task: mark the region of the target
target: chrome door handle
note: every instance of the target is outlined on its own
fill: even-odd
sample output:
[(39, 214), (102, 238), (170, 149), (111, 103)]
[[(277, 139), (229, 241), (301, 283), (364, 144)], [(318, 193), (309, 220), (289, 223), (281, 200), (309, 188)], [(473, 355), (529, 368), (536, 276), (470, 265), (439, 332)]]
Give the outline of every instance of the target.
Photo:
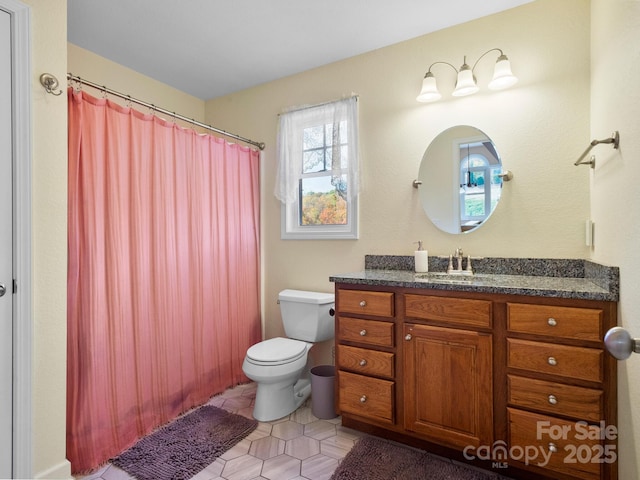
[(605, 334), (604, 341), (605, 345), (610, 354), (619, 360), (624, 360), (629, 357), (632, 353), (640, 353), (640, 339), (632, 338), (628, 331), (621, 327), (613, 327)]
[(6, 288), (4, 284), (0, 284), (0, 297), (4, 296), (6, 292)]

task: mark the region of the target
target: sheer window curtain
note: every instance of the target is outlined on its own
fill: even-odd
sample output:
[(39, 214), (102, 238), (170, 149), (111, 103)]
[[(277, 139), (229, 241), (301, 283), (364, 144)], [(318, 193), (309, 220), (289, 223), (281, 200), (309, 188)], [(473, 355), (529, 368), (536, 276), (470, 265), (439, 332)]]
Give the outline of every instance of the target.
[(69, 207), (67, 453), (75, 473), (92, 469), (129, 446), (156, 427), (230, 386), (246, 380), (241, 368), (247, 348), (261, 339), (260, 323), (259, 194), (259, 152), (183, 128), (159, 118), (69, 89)]
[[(277, 151), (278, 161), (274, 193), (275, 197), (284, 204), (290, 204), (298, 199), (299, 179), (303, 169), (303, 139), (301, 133), (305, 127), (328, 124), (338, 125), (345, 120), (349, 126), (347, 142), (350, 160), (347, 165), (348, 177), (348, 183), (347, 191), (350, 198), (356, 197), (360, 189), (358, 171), (358, 129), (357, 96), (316, 106), (306, 107), (281, 114), (277, 142)], [(333, 168), (340, 169), (340, 162), (336, 162)], [(334, 157), (339, 158), (339, 151)]]

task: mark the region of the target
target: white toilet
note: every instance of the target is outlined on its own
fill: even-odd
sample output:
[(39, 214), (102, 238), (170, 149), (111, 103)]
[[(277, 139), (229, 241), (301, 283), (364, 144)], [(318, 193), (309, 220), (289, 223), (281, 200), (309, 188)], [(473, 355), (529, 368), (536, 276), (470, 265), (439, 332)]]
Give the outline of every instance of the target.
[(249, 348), (245, 357), (242, 368), (246, 376), (258, 384), (253, 415), (258, 421), (269, 421), (281, 418), (293, 412), (310, 396), (311, 390), (307, 357), (313, 343), (328, 340), (334, 337), (334, 294), (286, 289), (279, 293), (279, 303), (285, 332), (288, 338), (278, 337), (263, 341)]

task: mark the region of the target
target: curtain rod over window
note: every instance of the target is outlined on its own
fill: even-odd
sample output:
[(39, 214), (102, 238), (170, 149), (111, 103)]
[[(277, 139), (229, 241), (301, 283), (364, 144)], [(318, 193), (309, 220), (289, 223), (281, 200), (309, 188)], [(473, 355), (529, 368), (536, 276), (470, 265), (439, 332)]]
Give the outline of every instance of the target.
[(341, 99), (332, 100), (316, 104), (292, 107), (289, 109), (278, 114), (278, 116), (299, 111), (320, 107), (343, 100), (348, 100), (346, 99), (355, 98), (357, 102), (360, 96), (354, 93), (350, 95), (340, 98)]
[(151, 104), (116, 91), (84, 79), (78, 76), (68, 73), (67, 80), (76, 82), (81, 86), (86, 85), (110, 95), (112, 95), (128, 101), (151, 109), (152, 111), (161, 113), (180, 120), (217, 133), (243, 142), (255, 146), (261, 150), (265, 149), (265, 143), (261, 142), (257, 142), (225, 131), (197, 121)]

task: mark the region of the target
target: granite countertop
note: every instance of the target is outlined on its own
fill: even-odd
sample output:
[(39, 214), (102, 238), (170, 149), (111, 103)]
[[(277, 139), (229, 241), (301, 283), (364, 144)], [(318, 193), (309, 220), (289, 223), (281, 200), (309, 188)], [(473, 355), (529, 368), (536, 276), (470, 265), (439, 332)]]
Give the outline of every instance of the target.
[(413, 270), (413, 256), (382, 256), (366, 255), (365, 260), (365, 271), (330, 276), (330, 281), (337, 283), (460, 291), (500, 294), (511, 294), (561, 298), (612, 301), (619, 301), (619, 269), (615, 267), (607, 267), (587, 260), (487, 258), (471, 259), (475, 274), (471, 276), (445, 275), (448, 259), (444, 257), (429, 257), (429, 274), (416, 274)]

